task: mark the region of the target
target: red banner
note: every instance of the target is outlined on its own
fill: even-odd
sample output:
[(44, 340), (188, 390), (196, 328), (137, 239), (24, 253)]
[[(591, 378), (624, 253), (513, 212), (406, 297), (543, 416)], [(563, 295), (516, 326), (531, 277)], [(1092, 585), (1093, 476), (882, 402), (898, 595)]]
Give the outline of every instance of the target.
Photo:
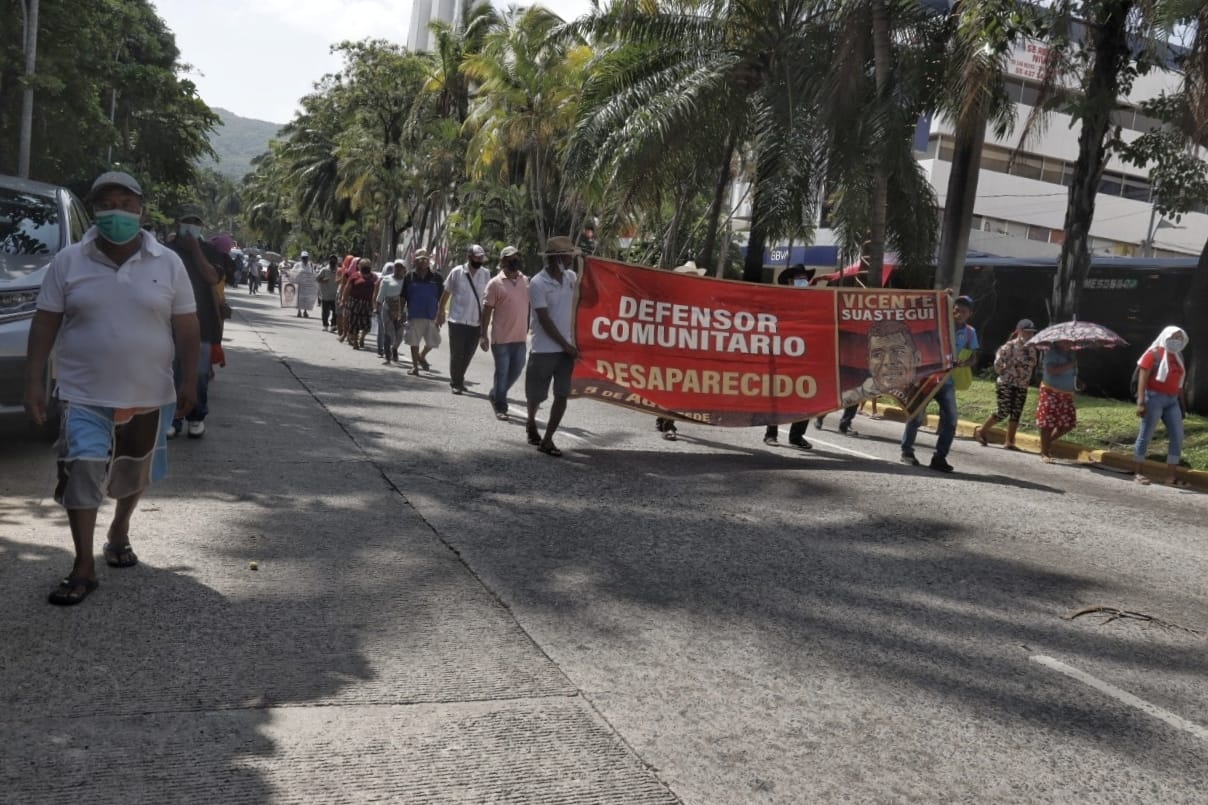
[(913, 414), (927, 403), (954, 363), (950, 298), (945, 292), (860, 289), (798, 288), (718, 280), (587, 257), (576, 312), (575, 333), (579, 354), (571, 392), (656, 414), (723, 426), (746, 426), (787, 423), (829, 412), (871, 397), (889, 395)]

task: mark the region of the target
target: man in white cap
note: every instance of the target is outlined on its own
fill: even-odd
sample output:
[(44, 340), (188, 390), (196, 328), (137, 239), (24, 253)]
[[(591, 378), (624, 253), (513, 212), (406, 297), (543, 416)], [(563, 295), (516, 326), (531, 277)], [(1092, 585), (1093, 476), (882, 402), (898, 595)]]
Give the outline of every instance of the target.
[(317, 277), (308, 251), (304, 250), (300, 253), (300, 263), (291, 270), (291, 281), (295, 284), (296, 294), (297, 317), (309, 318), (309, 311), (314, 308), (318, 297), (318, 286)]
[(450, 361), (450, 386), (454, 394), (463, 394), (465, 374), (480, 340), (482, 306), (489, 277), (489, 271), (483, 267), (486, 258), (485, 249), (475, 244), (468, 247), (466, 262), (453, 268), (445, 279), (443, 291), (438, 304), (437, 327), (442, 326), (446, 319), (445, 309), (448, 302), (448, 310)]
[[(148, 484), (165, 476), (167, 465), (166, 435), (173, 416), (184, 417), (195, 403), (200, 335), (193, 289), (181, 259), (141, 228), (144, 195), (138, 182), (127, 173), (109, 172), (97, 178), (88, 199), (96, 221), (80, 241), (58, 252), (50, 264), (40, 290), (28, 340), (25, 408), (35, 425), (46, 423), (47, 403), (42, 380), (52, 348), (56, 349), (56, 371), (61, 410), (56, 499), (66, 510), (75, 550), (74, 567), (47, 599), (54, 605), (80, 604), (98, 586), (94, 554), (94, 535), (99, 508), (106, 494), (118, 501), (102, 554), (110, 567), (128, 568), (138, 564), (129, 536), (131, 516)], [(178, 389), (173, 378), (173, 356), (178, 349), (183, 377)]]
[(419, 375), (420, 368), (429, 372), (430, 367), (426, 359), (429, 352), (440, 345), (440, 336), (436, 321), (438, 314), (439, 301), (443, 295), (443, 278), (431, 268), (427, 250), (420, 248), (415, 251), (413, 258), (413, 269), (405, 278), (401, 295), (406, 304), (404, 338), (410, 349), (412, 361), (411, 375)]
[(500, 273), (490, 280), (486, 287), (480, 342), (481, 349), (492, 351), (495, 364), (494, 384), (488, 396), (497, 419), (505, 422), (508, 418), (508, 393), (524, 369), (529, 315), (529, 282), (521, 272), (523, 259), (515, 246), (506, 246), (500, 254)]

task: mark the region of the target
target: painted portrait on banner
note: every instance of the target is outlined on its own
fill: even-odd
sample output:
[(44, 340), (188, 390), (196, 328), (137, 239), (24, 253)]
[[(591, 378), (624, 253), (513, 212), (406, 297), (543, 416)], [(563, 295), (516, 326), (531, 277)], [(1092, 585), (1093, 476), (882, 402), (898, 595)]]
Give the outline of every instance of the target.
[(877, 397), (889, 397), (907, 411), (913, 411), (926, 404), (953, 363), (950, 296), (945, 294), (923, 294), (890, 290), (855, 289), (837, 291), (839, 370), (841, 402), (844, 407)]

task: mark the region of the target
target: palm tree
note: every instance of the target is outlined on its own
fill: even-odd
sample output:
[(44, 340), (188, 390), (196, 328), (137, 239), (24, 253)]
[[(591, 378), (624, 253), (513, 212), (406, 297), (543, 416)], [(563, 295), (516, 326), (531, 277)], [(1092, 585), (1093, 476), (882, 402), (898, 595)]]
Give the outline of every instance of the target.
[(932, 263), (936, 242), (937, 203), (929, 182), (912, 154), (916, 121), (936, 107), (942, 83), (943, 50), (947, 22), (922, 4), (905, 0), (851, 0), (839, 4), (839, 12), (828, 19), (825, 73), (819, 103), (819, 124), (827, 133), (825, 167), (833, 227), (846, 257), (861, 256), (868, 270), (868, 283), (880, 286), (886, 245), (895, 249), (908, 274), (923, 274)]
[(697, 184), (711, 191), (708, 229), (701, 261), (714, 260), (719, 218), (737, 154), (749, 151), (754, 168), (753, 211), (744, 278), (761, 281), (763, 245), (769, 237), (809, 221), (820, 149), (813, 119), (815, 111), (811, 80), (822, 68), (817, 22), (825, 4), (808, 0), (683, 0), (655, 5), (635, 1), (619, 2), (574, 26), (605, 51), (584, 90), (584, 105), (577, 128), (575, 153), (594, 155), (593, 167), (617, 180), (637, 175), (661, 157), (692, 159), (710, 165), (713, 178)]
[[(1111, 118), (1121, 98), (1128, 93), (1136, 76), (1164, 65), (1176, 9), (1189, 5), (1187, 0), (1061, 0), (1049, 9), (1051, 53), (1043, 81), (1042, 98), (1024, 127), (1023, 140), (1031, 134), (1045, 110), (1058, 109), (1079, 122), (1078, 153), (1070, 185), (1064, 225), (1065, 233), (1053, 286), (1051, 306), (1054, 318), (1067, 319), (1077, 315), (1083, 286), (1090, 267), (1089, 241), (1101, 176), (1110, 157), (1124, 145)], [(1076, 93), (1057, 88), (1062, 82), (1079, 87)]]
[(424, 87), (425, 91), (436, 95), (437, 112), (443, 117), (455, 119), (459, 124), (464, 123), (468, 114), (471, 95), (470, 83), (462, 67), (467, 55), (481, 51), (487, 34), (500, 24), (501, 18), (493, 6), (485, 0), (466, 5), (456, 25), (434, 20), (429, 26), (435, 34), (436, 47)]
[(1023, 6), (1012, 0), (982, 0), (978, 2), (958, 2), (953, 10), (946, 72), (938, 111), (954, 123), (955, 139), (945, 200), (935, 282), (935, 288), (961, 288), (987, 126), (991, 125), (999, 138), (1007, 136), (1014, 124), (1013, 107), (1005, 91), (1004, 64), (1007, 51), (1038, 19), (1032, 6)]
[(485, 35), (481, 51), (467, 55), (463, 63), (464, 74), (477, 85), (465, 125), (470, 137), (466, 158), (469, 177), (476, 180), (489, 176), (503, 183), (522, 184), (527, 191), (537, 243), (542, 247), (554, 228), (563, 229), (574, 223), (576, 195), (563, 184), (560, 170), (568, 136), (572, 127), (590, 50), (581, 44), (567, 43), (551, 35), (564, 21), (537, 5), (522, 10), (514, 8), (505, 13), (498, 26)]

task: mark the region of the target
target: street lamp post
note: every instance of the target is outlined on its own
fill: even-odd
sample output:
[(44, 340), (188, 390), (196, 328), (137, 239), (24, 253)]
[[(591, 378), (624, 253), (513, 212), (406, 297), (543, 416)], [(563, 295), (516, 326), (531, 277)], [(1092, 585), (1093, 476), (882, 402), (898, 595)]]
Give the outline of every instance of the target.
[(22, 0), (21, 4), (25, 26), (24, 34), (25, 64), (25, 84), (23, 92), (17, 174), (21, 178), (29, 178), (32, 144), (32, 120), (34, 95), (33, 80), (35, 76), (39, 9), (39, 0)]
[(1155, 206), (1151, 206), (1151, 213), (1147, 231), (1147, 235), (1145, 239), (1142, 243), (1142, 257), (1151, 258), (1154, 256), (1154, 239), (1157, 231), (1163, 229), (1182, 229), (1183, 227), (1175, 224), (1166, 219), (1164, 216), (1159, 219), (1157, 215), (1157, 211)]

